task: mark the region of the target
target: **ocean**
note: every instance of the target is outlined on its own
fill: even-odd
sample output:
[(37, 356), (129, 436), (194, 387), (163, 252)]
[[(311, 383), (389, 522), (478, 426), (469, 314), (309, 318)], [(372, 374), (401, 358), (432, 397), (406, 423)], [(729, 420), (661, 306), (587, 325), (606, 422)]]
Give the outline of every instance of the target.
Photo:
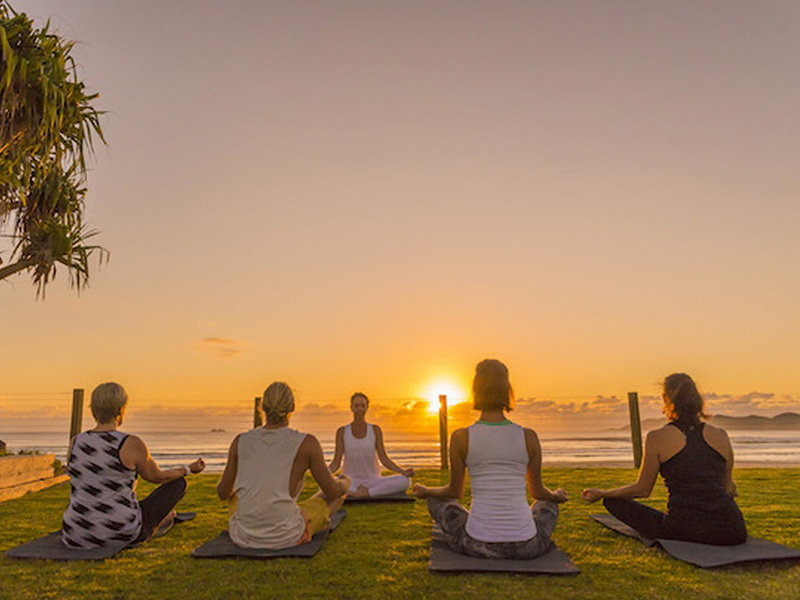
[[(585, 432), (567, 432), (539, 433), (545, 465), (576, 466), (632, 465), (631, 441), (626, 432), (609, 430), (597, 433)], [(132, 431), (144, 440), (157, 463), (164, 467), (186, 464), (201, 455), (205, 459), (208, 472), (221, 472), (224, 466), (229, 446), (238, 430), (206, 430), (200, 431)], [(800, 464), (800, 436), (791, 431), (729, 431), (737, 465), (787, 466)], [(387, 453), (398, 465), (410, 467), (437, 467), (439, 463), (439, 446), (437, 434), (425, 433), (386, 432), (385, 437)], [(65, 461), (68, 434), (61, 432), (20, 432), (4, 432), (2, 436), (10, 452), (29, 451), (54, 454), (60, 460)], [(335, 428), (314, 431), (320, 441), (328, 461), (332, 458), (335, 440)]]

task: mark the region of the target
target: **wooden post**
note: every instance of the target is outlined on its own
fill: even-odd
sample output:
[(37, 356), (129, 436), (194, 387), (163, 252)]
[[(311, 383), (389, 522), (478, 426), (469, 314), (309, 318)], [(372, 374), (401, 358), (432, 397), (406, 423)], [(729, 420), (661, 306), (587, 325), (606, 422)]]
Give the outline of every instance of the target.
[(72, 412), (71, 416), (69, 440), (71, 441), (82, 429), (82, 415), (83, 411), (84, 389), (73, 389)]
[(440, 405), (439, 414), (440, 446), (440, 467), (443, 471), (449, 469), (448, 460), (447, 420), (447, 396), (443, 394), (438, 396)]
[(261, 407), (261, 397), (255, 397), (254, 402), (254, 428), (257, 428), (263, 426)]
[(641, 423), (639, 409), (638, 392), (629, 392), (628, 396), (631, 434), (632, 440), (634, 460), (634, 466), (638, 469), (641, 465), (643, 452), (642, 445), (642, 438)]

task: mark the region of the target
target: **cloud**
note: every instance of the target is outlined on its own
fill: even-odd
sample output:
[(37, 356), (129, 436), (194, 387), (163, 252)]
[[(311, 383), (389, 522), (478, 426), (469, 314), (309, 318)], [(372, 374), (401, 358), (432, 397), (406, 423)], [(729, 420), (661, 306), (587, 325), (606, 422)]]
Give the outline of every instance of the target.
[(582, 403), (580, 412), (598, 413), (604, 415), (612, 415), (627, 412), (628, 408), (628, 403), (623, 401), (615, 396), (609, 397), (598, 395), (593, 399)]
[(241, 342), (232, 339), (216, 337), (207, 337), (198, 343), (198, 348), (202, 351), (221, 358), (233, 358), (237, 356), (241, 353)]
[(429, 418), (433, 415), (429, 410), (429, 404), (426, 400), (412, 399), (395, 406), (376, 404), (371, 404), (370, 411), (374, 418), (378, 418), (390, 420), (395, 419), (422, 419)]
[(751, 412), (767, 412), (772, 413), (783, 408), (797, 410), (800, 406), (800, 397), (792, 395), (779, 395), (774, 393), (754, 391), (743, 395), (737, 395), (710, 393), (704, 394), (708, 410), (713, 413), (722, 414), (741, 415)]
[(521, 413), (528, 415), (545, 416), (555, 416), (591, 414), (613, 415), (627, 411), (627, 402), (619, 399), (615, 396), (609, 397), (599, 395), (593, 398), (582, 401), (558, 401), (550, 399), (522, 398), (517, 400), (517, 410)]
[(328, 416), (347, 417), (351, 414), (349, 408), (332, 403), (321, 404), (313, 402), (309, 403), (298, 403), (296, 414), (301, 414), (309, 416), (321, 417)]

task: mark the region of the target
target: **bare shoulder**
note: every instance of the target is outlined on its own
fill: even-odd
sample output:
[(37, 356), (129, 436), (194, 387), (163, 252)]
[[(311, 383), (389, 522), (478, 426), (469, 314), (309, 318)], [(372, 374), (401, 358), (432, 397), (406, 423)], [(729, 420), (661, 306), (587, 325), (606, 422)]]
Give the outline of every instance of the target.
[(123, 445), (131, 449), (139, 449), (146, 448), (146, 445), (142, 439), (138, 436), (133, 434), (129, 434), (124, 440)]
[(652, 430), (646, 434), (646, 438), (654, 441), (667, 440), (675, 438), (684, 438), (683, 433), (677, 427), (667, 424), (659, 428)]
[(538, 440), (538, 435), (533, 429), (527, 428), (523, 428), (523, 430), (524, 434), (527, 442), (527, 440), (533, 441)]
[(536, 455), (541, 455), (541, 447), (537, 433), (533, 429), (527, 428), (523, 428), (525, 445), (528, 456), (532, 459), (536, 457)]
[(729, 441), (729, 437), (727, 433), (723, 428), (715, 426), (705, 423), (703, 429), (704, 437), (710, 441), (718, 441), (724, 443)]
[(317, 438), (312, 434), (305, 434), (304, 438), (300, 445), (299, 450), (301, 451), (314, 452), (317, 448), (321, 450), (321, 446)]
[(468, 428), (460, 428), (453, 431), (452, 435), (452, 439), (454, 442), (458, 440), (459, 441), (463, 441), (468, 439)]
[(379, 425), (374, 424), (372, 425), (373, 429), (373, 430), (376, 436), (382, 436), (382, 431)]
[(141, 438), (131, 434), (126, 437), (119, 449), (120, 455), (129, 466), (131, 466), (147, 460), (149, 455), (149, 450)]

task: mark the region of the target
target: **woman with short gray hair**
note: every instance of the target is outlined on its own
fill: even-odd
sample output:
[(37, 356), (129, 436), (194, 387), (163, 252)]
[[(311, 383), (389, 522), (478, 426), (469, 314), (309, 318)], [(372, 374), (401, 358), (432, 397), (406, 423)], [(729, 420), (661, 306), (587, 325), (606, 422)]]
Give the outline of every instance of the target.
[[(76, 435), (70, 443), (67, 470), (71, 480), (70, 501), (62, 519), (62, 541), (68, 547), (84, 549), (116, 545), (122, 546), (140, 543), (150, 538), (159, 530), (164, 531), (172, 525), (175, 507), (186, 491), (186, 475), (202, 471), (205, 465), (201, 458), (191, 464), (171, 469), (161, 469), (152, 458), (145, 444), (139, 437), (120, 432), (129, 397), (121, 385), (110, 382), (98, 385), (92, 393), (90, 407), (97, 424), (94, 428)], [(161, 485), (142, 501), (138, 501), (135, 492), (137, 474), (147, 481)]]

